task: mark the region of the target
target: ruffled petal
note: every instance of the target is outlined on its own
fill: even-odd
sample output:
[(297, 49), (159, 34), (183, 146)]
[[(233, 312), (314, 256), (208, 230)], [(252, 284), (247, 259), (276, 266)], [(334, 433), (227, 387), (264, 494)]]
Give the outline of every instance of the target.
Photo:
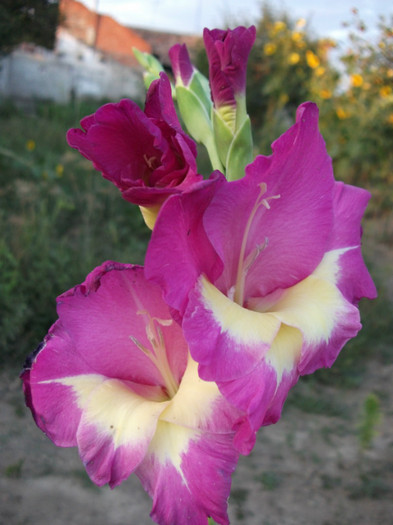
[(377, 294), (375, 286), (364, 262), (361, 251), (361, 237), (362, 233), (361, 220), (366, 207), (371, 195), (366, 190), (356, 187), (337, 182), (334, 188), (333, 202), (334, 210), (334, 225), (330, 243), (329, 250), (334, 250), (349, 247), (353, 249), (344, 251), (339, 258), (339, 271), (337, 281), (337, 285), (345, 297), (354, 304), (357, 304), (361, 297), (375, 298)]
[(181, 129), (172, 98), (170, 82), (165, 74), (161, 74), (159, 78), (152, 83), (147, 94), (146, 104), (144, 113), (133, 101), (125, 99), (116, 104), (107, 104), (98, 109), (95, 114), (81, 120), (82, 129), (70, 129), (67, 134), (68, 143), (93, 163), (93, 166), (118, 187), (126, 200), (145, 207), (161, 205), (171, 194), (181, 192), (202, 180), (202, 176), (197, 174), (196, 157), (196, 143)]
[[(169, 525), (185, 523), (192, 525), (203, 525), (208, 523), (208, 517), (212, 517), (216, 523), (223, 525), (229, 524), (226, 508), (230, 491), (231, 475), (235, 468), (239, 456), (232, 446), (232, 435), (206, 433), (198, 435), (188, 430), (184, 430), (184, 434), (188, 437), (188, 446), (180, 454), (180, 472), (170, 460), (160, 455), (158, 450), (148, 455), (143, 463), (136, 472), (147, 492), (151, 494), (153, 499), (152, 519), (161, 525)], [(170, 438), (172, 429), (174, 439), (178, 434), (178, 430), (163, 427), (162, 431)], [(159, 431), (156, 436), (161, 436)], [(164, 443), (169, 444), (165, 439)]]
[(178, 339), (177, 345), (167, 344), (167, 356), (172, 370), (178, 382), (184, 372), (187, 361), (187, 346), (182, 336), (180, 327), (172, 320), (167, 307), (162, 301), (160, 288), (146, 281), (141, 267), (107, 262), (95, 270), (87, 278), (85, 283), (64, 294), (58, 298), (58, 312), (63, 325), (67, 327), (67, 332), (81, 358), (97, 373), (110, 378), (124, 379), (151, 385), (164, 385), (157, 368), (137, 344), (149, 348), (151, 344), (149, 337), (150, 324), (154, 318), (162, 328), (163, 337), (171, 340)]
[(145, 159), (161, 158), (165, 144), (160, 130), (133, 101), (124, 98), (121, 102), (107, 104), (98, 109), (95, 114), (80, 121), (85, 131), (78, 129), (70, 129), (67, 134), (67, 140), (70, 146), (78, 149), (83, 156), (92, 161), (95, 168), (102, 173), (104, 177), (111, 181), (123, 192), (130, 184), (143, 183), (144, 177), (148, 176), (150, 169)]
[(232, 427), (239, 414), (223, 397), (215, 384), (203, 381), (198, 376), (197, 365), (191, 358), (179, 389), (171, 403), (161, 415), (156, 432), (144, 461), (136, 471), (146, 489), (153, 498), (152, 518), (162, 525), (171, 525), (175, 523), (205, 524), (210, 515), (217, 523), (224, 524), (229, 523), (227, 515), (227, 500), (230, 492), (231, 476), (238, 459), (238, 455), (233, 446), (233, 434)]

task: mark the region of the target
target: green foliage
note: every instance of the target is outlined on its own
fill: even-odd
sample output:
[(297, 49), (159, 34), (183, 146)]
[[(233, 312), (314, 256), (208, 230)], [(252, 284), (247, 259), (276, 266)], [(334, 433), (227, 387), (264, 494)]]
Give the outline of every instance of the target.
[(366, 449), (370, 447), (373, 439), (377, 433), (376, 426), (380, 423), (381, 419), (380, 400), (376, 395), (372, 393), (364, 400), (363, 411), (358, 429), (358, 436), (361, 448)]
[(355, 500), (363, 500), (366, 498), (377, 500), (385, 498), (392, 498), (392, 490), (387, 480), (383, 479), (386, 475), (386, 471), (379, 471), (374, 473), (365, 473), (360, 475), (360, 482), (350, 488), (349, 494), (349, 498)]
[(22, 476), (22, 469), (24, 461), (22, 458), (15, 463), (8, 465), (4, 470), (4, 475), (8, 478), (16, 479), (20, 479)]
[(56, 31), (59, 19), (59, 2), (54, 0), (3, 0), (0, 4), (0, 53), (6, 53), (11, 51), (14, 47), (23, 42), (30, 42), (47, 48), (52, 49), (54, 45)]
[[(71, 125), (78, 126), (78, 108), (47, 105), (38, 108), (36, 116), (15, 113), (1, 117), (1, 126), (7, 128), (7, 134), (2, 134), (0, 141), (0, 227), (2, 234), (0, 246), (0, 361), (22, 364), (25, 356), (39, 343), (56, 317), (55, 297), (84, 280), (85, 276), (97, 265), (108, 259), (138, 263), (142, 263), (148, 235), (138, 208), (121, 199), (118, 190), (100, 176), (80, 154), (68, 147), (65, 138), (66, 129)], [(96, 109), (97, 103), (89, 111), (86, 105), (81, 110), (81, 117)]]
[(297, 389), (293, 390), (287, 400), (287, 406), (294, 406), (306, 413), (322, 415), (332, 417), (349, 418), (348, 410), (346, 406), (335, 399), (331, 397), (325, 397), (320, 394), (320, 389), (317, 388), (316, 384), (308, 384), (303, 390)]
[(352, 46), (340, 56), (345, 71), (343, 77), (346, 81), (346, 88), (336, 92), (329, 103), (321, 106), (321, 129), (327, 142), (328, 149), (333, 158), (336, 176), (349, 183), (365, 187), (373, 193), (371, 208), (379, 213), (392, 209), (393, 203), (392, 183), (393, 179), (393, 17), (388, 21), (381, 17), (377, 37), (371, 38), (366, 26), (360, 19), (355, 9), (350, 38)]
[(270, 491), (272, 491), (276, 489), (280, 486), (282, 480), (280, 475), (277, 472), (273, 471), (267, 471), (263, 472), (255, 478), (255, 480), (260, 482), (265, 490)]
[(328, 50), (334, 45), (330, 40), (313, 38), (307, 30), (305, 21), (301, 19), (295, 22), (285, 13), (277, 14), (269, 5), (263, 5), (261, 18), (257, 26), (257, 35), (255, 44), (250, 54), (247, 84), (247, 106), (252, 119), (253, 127), (257, 129), (256, 140), (262, 153), (270, 153), (270, 144), (273, 138), (285, 131), (292, 122), (297, 108), (302, 102), (312, 99), (312, 92), (316, 91), (318, 97), (330, 97), (337, 83), (338, 75), (328, 61)]

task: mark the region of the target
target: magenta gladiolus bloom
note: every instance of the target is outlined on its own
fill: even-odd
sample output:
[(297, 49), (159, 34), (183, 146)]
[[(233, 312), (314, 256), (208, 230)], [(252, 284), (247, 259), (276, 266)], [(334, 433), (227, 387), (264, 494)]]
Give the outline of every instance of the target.
[(217, 109), (223, 106), (235, 106), (239, 96), (244, 96), (246, 84), (246, 72), (248, 57), (256, 36), (256, 30), (254, 26), (249, 27), (251, 28), (238, 27), (233, 30), (204, 29), (203, 37), (209, 62), (209, 78), (211, 87), (213, 103)]
[(77, 446), (88, 474), (97, 485), (117, 486), (134, 471), (153, 500), (152, 518), (162, 525), (186, 524), (205, 525), (209, 515), (219, 524), (229, 524), (226, 509), (231, 477), (239, 455), (233, 447), (233, 423), (239, 415), (220, 393), (216, 384), (199, 379), (196, 362), (191, 358), (180, 326), (172, 319), (159, 287), (146, 281), (142, 267), (108, 262), (93, 270), (84, 283), (58, 297), (58, 319), (36, 352), (28, 358), (22, 376), (27, 403), (38, 425), (56, 445), (66, 447)]
[(306, 103), (298, 108), (296, 124), (273, 144), (273, 154), (269, 157), (259, 156), (246, 169), (246, 177), (231, 183), (217, 175), (196, 191), (171, 198), (162, 209), (149, 246), (145, 265), (146, 276), (163, 286), (167, 303), (178, 312), (193, 359), (199, 363), (199, 374), (204, 380), (215, 381), (228, 401), (248, 415), (237, 420), (235, 444), (242, 453), (250, 452), (259, 426), (277, 422), (289, 390), (301, 375), (332, 365), (344, 344), (357, 333), (361, 326), (357, 304), (361, 297), (375, 298), (375, 288), (362, 259), (360, 221), (369, 197), (366, 191), (334, 181), (331, 162), (318, 129), (318, 110), (314, 104)]
[(152, 83), (148, 91), (144, 112), (135, 103), (127, 98), (116, 104), (107, 104), (98, 109), (96, 113), (83, 119), (81, 123), (82, 129), (70, 129), (67, 135), (68, 143), (93, 162), (94, 167), (118, 187), (126, 200), (144, 207), (159, 207), (169, 195), (186, 190), (202, 179), (197, 173), (196, 160), (196, 147), (194, 141), (182, 130), (174, 107), (169, 80), (164, 73), (160, 78)]
[(194, 68), (190, 60), (190, 57), (187, 48), (185, 44), (175, 44), (169, 51), (169, 55), (171, 62), (172, 67), (176, 82), (180, 81), (184, 86), (188, 86), (192, 78), (194, 72)]

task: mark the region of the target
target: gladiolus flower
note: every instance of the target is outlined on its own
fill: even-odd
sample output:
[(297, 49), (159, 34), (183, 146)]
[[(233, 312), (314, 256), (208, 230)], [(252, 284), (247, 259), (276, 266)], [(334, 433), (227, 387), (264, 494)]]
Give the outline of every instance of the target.
[(173, 71), (174, 76), (177, 84), (181, 83), (182, 85), (187, 86), (190, 84), (195, 71), (195, 69), (192, 64), (190, 58), (187, 48), (185, 44), (176, 44), (170, 49), (169, 54)]
[(210, 94), (210, 88), (208, 80), (192, 65), (186, 45), (177, 44), (170, 49), (169, 54), (175, 79), (175, 89), (178, 106), (182, 119), (190, 135), (198, 142), (204, 144), (207, 149), (213, 168), (213, 169), (224, 170), (218, 153), (213, 130), (213, 124), (211, 119), (212, 109), (212, 102)]
[(233, 405), (248, 414), (237, 422), (236, 445), (243, 454), (249, 452), (259, 426), (277, 422), (289, 390), (301, 375), (310, 373), (318, 368), (331, 366), (344, 344), (361, 328), (357, 303), (361, 297), (375, 297), (375, 288), (362, 259), (360, 244), (360, 220), (369, 197), (366, 191), (334, 181), (330, 159), (318, 129), (318, 110), (314, 104), (306, 103), (298, 109), (296, 124), (272, 145), (273, 153), (270, 157), (258, 156), (246, 170), (246, 176), (239, 181), (229, 182), (219, 176), (214, 177), (199, 190), (171, 198), (161, 210), (146, 257), (146, 276), (163, 286), (167, 303), (178, 312), (193, 359), (198, 362), (200, 378), (217, 382), (221, 392)]
[[(248, 28), (238, 27), (233, 30), (204, 30), (204, 39), (209, 65), (209, 78), (214, 109), (212, 118), (214, 135), (219, 157), (228, 180), (243, 177), (245, 166), (251, 162), (253, 149), (250, 118), (247, 114), (245, 93), (246, 89), (246, 72), (248, 57), (255, 39), (256, 33), (255, 26)], [(216, 168), (221, 169), (215, 164)]]
[(246, 82), (246, 71), (249, 53), (255, 40), (256, 30), (254, 26), (249, 27), (251, 28), (238, 27), (233, 30), (222, 30), (216, 29), (212, 30), (204, 29), (203, 37), (209, 62), (209, 78), (211, 87), (213, 103), (216, 109), (224, 107), (232, 107), (236, 106), (239, 96), (245, 96)]
[(197, 365), (190, 356), (181, 328), (172, 319), (159, 287), (146, 281), (142, 267), (107, 262), (94, 270), (83, 283), (58, 298), (58, 319), (38, 349), (28, 358), (22, 375), (26, 400), (38, 425), (56, 445), (64, 447), (77, 446), (88, 475), (99, 487), (107, 483), (113, 488), (135, 472), (153, 500), (152, 519), (163, 525), (190, 523), (194, 525), (206, 524), (209, 515), (219, 524), (229, 524), (226, 509), (230, 486), (230, 477), (239, 456), (232, 446), (234, 415), (236, 411), (221, 395), (215, 383), (201, 380), (198, 375)]
[(81, 125), (83, 129), (70, 129), (67, 135), (68, 143), (93, 162), (94, 167), (119, 188), (124, 199), (148, 209), (152, 211), (151, 224), (152, 226), (160, 207), (168, 196), (188, 189), (203, 178), (197, 174), (196, 159), (196, 147), (194, 141), (183, 132), (176, 114), (172, 99), (170, 83), (166, 75), (162, 74), (160, 78), (152, 83), (148, 91), (144, 112), (133, 101), (125, 99), (116, 104), (107, 104), (98, 109), (96, 113), (83, 119)]

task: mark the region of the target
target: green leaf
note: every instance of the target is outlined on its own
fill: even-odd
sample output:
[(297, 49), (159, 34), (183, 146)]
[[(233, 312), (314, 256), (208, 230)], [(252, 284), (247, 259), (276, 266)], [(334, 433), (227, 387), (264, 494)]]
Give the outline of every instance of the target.
[(188, 88), (178, 85), (176, 88), (176, 97), (180, 113), (184, 123), (190, 135), (198, 142), (204, 144), (208, 152), (213, 169), (217, 169), (223, 172), (223, 167), (217, 152), (216, 144), (214, 138), (212, 124), (204, 103), (195, 93)]
[(242, 178), (245, 174), (245, 168), (253, 159), (253, 145), (250, 118), (247, 116), (242, 125), (236, 133), (229, 148), (226, 163), (226, 176), (229, 181)]
[(217, 150), (222, 164), (226, 167), (227, 156), (234, 137), (232, 131), (227, 124), (220, 114), (213, 108), (212, 115), (213, 127), (214, 131), (214, 135), (217, 146)]
[(146, 89), (148, 89), (151, 83), (155, 80), (159, 78), (160, 73), (164, 71), (162, 64), (152, 55), (146, 52), (142, 52), (133, 46), (133, 52), (135, 57), (143, 68), (146, 70), (143, 76)]

